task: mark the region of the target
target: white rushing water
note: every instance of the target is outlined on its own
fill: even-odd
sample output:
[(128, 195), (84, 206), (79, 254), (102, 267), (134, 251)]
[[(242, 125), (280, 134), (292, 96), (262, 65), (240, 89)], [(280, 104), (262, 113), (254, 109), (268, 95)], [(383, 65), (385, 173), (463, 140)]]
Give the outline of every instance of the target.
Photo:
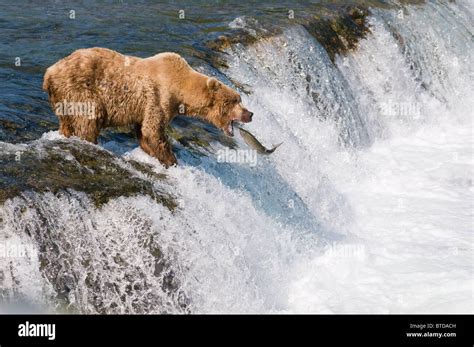
[[(114, 312), (146, 312), (183, 312), (178, 303), (185, 301), (190, 312), (434, 313), (473, 312), (473, 210), (474, 194), (473, 129), (472, 6), (463, 2), (455, 4), (434, 4), (397, 11), (374, 12), (370, 19), (371, 33), (359, 43), (358, 49), (332, 63), (323, 48), (303, 27), (289, 27), (280, 35), (247, 47), (236, 45), (230, 51), (227, 75), (253, 91), (243, 99), (256, 116), (247, 128), (266, 144), (285, 143), (269, 157), (258, 156), (257, 163), (217, 163), (217, 154), (225, 148), (215, 144), (211, 155), (195, 167), (182, 158), (179, 166), (166, 170), (137, 147), (124, 157), (152, 164), (157, 172), (168, 172), (173, 193), (179, 198), (179, 210), (173, 213), (146, 197), (113, 199), (98, 211), (82, 193), (71, 196), (37, 195), (9, 200), (0, 211), (2, 237), (30, 246), (27, 257), (11, 260), (3, 258), (4, 282), (31, 303), (40, 306), (53, 290), (49, 280), (39, 269), (37, 244), (17, 230), (44, 230), (41, 219), (56, 220), (54, 228), (71, 244), (58, 253), (74, 252), (74, 261), (63, 265), (63, 278), (73, 277), (69, 298), (84, 312), (98, 311), (92, 303), (99, 296), (103, 306)], [(158, 277), (148, 246), (156, 242), (170, 263), (181, 293), (170, 295), (162, 288), (163, 274)], [(101, 294), (93, 293), (84, 283), (89, 277), (100, 278)], [(118, 252), (129, 266), (113, 261)], [(48, 134), (39, 142), (57, 138), (58, 134)], [(138, 285), (139, 289), (129, 292), (126, 284)], [(108, 290), (107, 283), (117, 283), (116, 289)], [(81, 261), (86, 253), (93, 265)]]

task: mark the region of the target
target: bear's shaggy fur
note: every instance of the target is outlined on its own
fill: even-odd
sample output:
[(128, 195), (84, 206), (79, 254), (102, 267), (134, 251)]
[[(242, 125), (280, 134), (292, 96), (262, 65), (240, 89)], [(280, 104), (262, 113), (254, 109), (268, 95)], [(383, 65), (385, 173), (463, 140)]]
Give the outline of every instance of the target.
[(233, 135), (233, 121), (251, 122), (252, 113), (242, 106), (240, 95), (232, 89), (218, 81), (192, 69), (182, 57), (174, 53), (161, 53), (148, 58), (141, 58), (123, 55), (115, 51), (103, 48), (78, 49), (48, 68), (44, 76), (43, 89), (48, 93), (50, 103), (60, 122), (59, 132), (67, 137), (76, 136), (96, 144), (101, 129), (107, 127), (135, 125), (141, 148), (150, 155), (155, 157), (167, 167), (177, 162), (165, 134), (166, 127), (176, 115), (181, 114), (198, 117), (221, 129), (229, 136)]

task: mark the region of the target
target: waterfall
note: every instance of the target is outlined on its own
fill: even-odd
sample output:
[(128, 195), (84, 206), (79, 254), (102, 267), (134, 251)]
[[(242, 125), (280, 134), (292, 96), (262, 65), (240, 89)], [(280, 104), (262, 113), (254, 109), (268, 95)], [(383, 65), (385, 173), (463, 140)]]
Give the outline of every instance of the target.
[[(98, 206), (88, 194), (73, 189), (57, 192), (25, 192), (6, 200), (0, 208), (0, 237), (6, 257), (0, 257), (1, 297), (15, 306), (4, 305), (2, 310), (9, 312), (16, 310), (100, 313), (316, 312), (320, 313), (401, 312), (472, 312), (472, 255), (473, 147), (472, 126), (473, 104), (473, 8), (469, 1), (443, 2), (371, 10), (366, 23), (369, 33), (352, 49), (333, 58), (305, 25), (293, 24), (252, 44), (234, 43), (221, 55), (227, 64), (218, 72), (241, 90), (244, 104), (255, 113), (254, 121), (245, 126), (267, 145), (284, 142), (270, 157), (258, 156), (255, 167), (246, 162), (219, 163), (217, 154), (227, 147), (215, 141), (198, 160), (180, 147), (179, 165), (167, 170), (138, 148), (128, 148), (123, 155), (115, 156), (101, 149), (106, 165), (118, 166), (150, 188), (151, 196), (139, 195), (114, 197)], [(54, 131), (29, 144), (2, 144), (2, 157), (25, 152), (40, 160), (49, 153), (44, 146), (60, 146), (54, 153), (62, 161), (74, 161), (74, 154), (61, 146), (62, 137)], [(164, 190), (172, 194), (177, 206), (167, 207), (153, 199), (153, 192)], [(256, 22), (241, 17), (230, 24), (254, 34)], [(150, 168), (151, 175), (130, 165), (135, 162)], [(238, 148), (248, 148), (236, 134)], [(166, 175), (166, 182), (156, 178)], [(75, 139), (77, 146), (86, 145)]]

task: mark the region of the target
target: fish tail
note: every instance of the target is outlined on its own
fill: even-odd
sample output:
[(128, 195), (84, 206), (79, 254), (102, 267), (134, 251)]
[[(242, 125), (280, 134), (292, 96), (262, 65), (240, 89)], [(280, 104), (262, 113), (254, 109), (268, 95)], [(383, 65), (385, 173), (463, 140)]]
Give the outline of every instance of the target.
[(267, 149), (266, 153), (268, 153), (269, 154), (274, 152), (279, 146), (283, 144), (283, 142), (280, 143), (276, 145), (271, 149)]

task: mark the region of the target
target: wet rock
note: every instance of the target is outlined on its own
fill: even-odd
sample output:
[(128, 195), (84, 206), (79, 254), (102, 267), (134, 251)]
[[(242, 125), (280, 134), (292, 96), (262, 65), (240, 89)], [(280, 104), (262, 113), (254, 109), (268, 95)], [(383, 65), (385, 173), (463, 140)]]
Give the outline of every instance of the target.
[[(44, 142), (34, 142), (26, 146), (8, 149), (6, 144), (0, 144), (0, 160), (2, 164), (0, 168), (0, 203), (4, 203), (8, 199), (20, 195), (23, 191), (46, 192), (57, 193), (61, 191), (73, 190), (86, 193), (98, 208), (113, 198), (122, 196), (147, 195), (172, 210), (177, 206), (173, 196), (160, 189), (150, 181), (145, 180), (137, 176), (132, 170), (127, 168), (127, 162), (100, 148), (80, 141), (58, 140)], [(152, 175), (152, 170), (136, 162), (129, 163), (134, 168), (148, 175)], [(155, 179), (166, 180), (166, 176), (153, 174)]]
[(337, 54), (344, 54), (349, 51), (355, 49), (359, 40), (365, 37), (370, 31), (366, 21), (367, 17), (370, 13), (368, 8), (360, 7), (352, 7), (348, 8), (342, 8), (337, 11), (321, 16), (315, 16), (304, 25), (310, 34), (312, 34), (325, 49), (333, 63)]
[[(217, 68), (227, 68), (228, 66), (224, 56), (231, 47), (236, 44), (240, 44), (246, 46), (251, 45), (264, 39), (272, 37), (282, 32), (280, 27), (267, 24), (265, 28), (264, 28), (255, 20), (251, 18), (239, 17), (231, 23), (231, 30), (227, 33), (220, 35), (216, 38), (207, 42), (206, 46), (209, 51), (206, 52), (204, 59), (213, 66)], [(216, 52), (221, 54), (215, 54)]]
[[(366, 0), (357, 1), (353, 0), (341, 2), (327, 1), (312, 5), (303, 13), (299, 12), (293, 20), (288, 20), (286, 25), (292, 25), (299, 24), (304, 26), (318, 41), (324, 47), (333, 62), (337, 54), (344, 54), (357, 47), (357, 43), (369, 33), (370, 29), (367, 24), (367, 18), (370, 14), (370, 8), (381, 8), (385, 9), (402, 8), (406, 5), (421, 5), (427, 2), (423, 0), (403, 0), (398, 3)], [(206, 45), (209, 50), (202, 58), (217, 68), (228, 68), (225, 57), (233, 46), (238, 44), (248, 46), (260, 41), (268, 39), (279, 34), (284, 27), (283, 23), (279, 23), (279, 27), (267, 23), (264, 30), (254, 19), (239, 19), (240, 21), (233, 30), (210, 41)]]

